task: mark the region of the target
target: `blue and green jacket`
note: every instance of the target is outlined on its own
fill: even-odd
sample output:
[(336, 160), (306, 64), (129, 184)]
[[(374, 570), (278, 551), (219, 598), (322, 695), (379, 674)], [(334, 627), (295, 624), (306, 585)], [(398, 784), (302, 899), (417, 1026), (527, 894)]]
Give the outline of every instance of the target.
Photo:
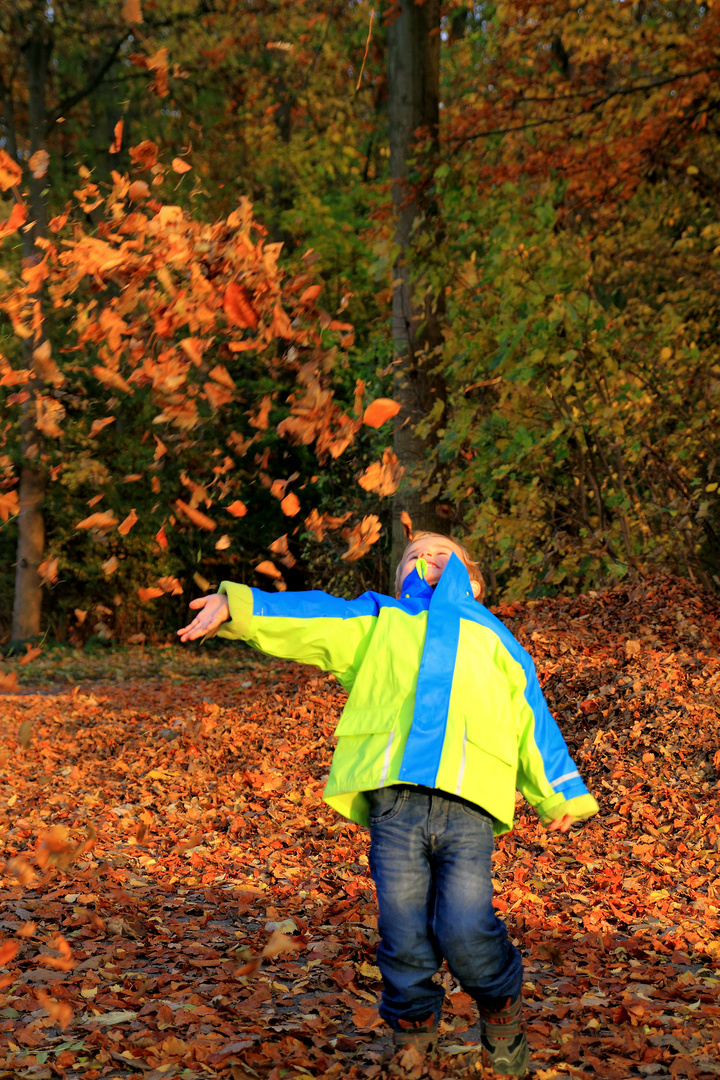
[(427, 584), (415, 568), (405, 579), (399, 600), (370, 591), (350, 602), (318, 591), (272, 594), (226, 581), (219, 588), (228, 598), (230, 618), (219, 631), (220, 636), (241, 639), (267, 654), (312, 664), (333, 673), (350, 695), (336, 730), (337, 743), (323, 799), (331, 806), (357, 823), (368, 824), (367, 791), (395, 783), (420, 784), (456, 795), (484, 808), (492, 817), (497, 835), (512, 829), (516, 788), (537, 809), (544, 823), (568, 814), (584, 819), (599, 811), (597, 803), (584, 784), (544, 700), (532, 660), (507, 628), (474, 598), (465, 564), (453, 553), (435, 589)]

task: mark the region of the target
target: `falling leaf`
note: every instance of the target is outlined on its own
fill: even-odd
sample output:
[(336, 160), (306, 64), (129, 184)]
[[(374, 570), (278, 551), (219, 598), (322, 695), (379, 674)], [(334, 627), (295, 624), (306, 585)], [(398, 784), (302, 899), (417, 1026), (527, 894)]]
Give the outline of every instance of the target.
[(269, 940), (261, 952), (263, 957), (271, 958), (284, 952), (297, 951), (300, 945), (291, 938), (277, 929), (273, 931)]
[(138, 24), (143, 22), (143, 18), (141, 0), (125, 0), (122, 11), (122, 15), (126, 22), (133, 24)]
[(0, 190), (6, 191), (13, 187), (17, 186), (22, 180), (22, 170), (18, 165), (2, 147), (0, 147)]
[(106, 531), (118, 525), (117, 519), (112, 511), (98, 511), (81, 520), (75, 527), (77, 529), (97, 529), (101, 531)]
[(269, 550), (280, 557), (281, 563), (289, 569), (296, 565), (296, 560), (289, 549), (287, 535), (283, 535), (274, 541), (269, 546)]
[(258, 318), (246, 289), (237, 283), (231, 281), (226, 288), (223, 301), (223, 308), (228, 321), (242, 329), (253, 329), (257, 327)]
[(50, 158), (48, 151), (44, 149), (40, 149), (31, 155), (28, 163), (32, 176), (36, 179), (40, 179), (46, 175)]
[[(122, 140), (124, 121), (121, 119), (114, 125), (113, 140), (109, 149), (109, 153), (114, 155), (120, 153), (122, 144)], [(142, 21), (141, 18), (133, 21)], [(139, 6), (139, 0), (138, 1), (138, 8)]]
[(638, 640), (627, 639), (625, 643), (625, 652), (627, 657), (630, 658), (637, 655), (641, 652), (641, 642)]
[(180, 175), (187, 173), (192, 167), (179, 157), (175, 157), (172, 161), (171, 166), (176, 173)]
[(39, 378), (56, 386), (60, 386), (65, 381), (65, 377), (60, 371), (51, 356), (51, 347), (49, 339), (45, 339), (42, 343), (33, 350), (33, 369)]
[(108, 577), (118, 569), (119, 562), (115, 555), (111, 556), (100, 565), (106, 577)]
[(400, 520), (407, 540), (411, 541), (413, 537), (413, 529), (412, 520), (409, 514), (404, 509), (400, 514)]
[(89, 437), (93, 438), (102, 430), (107, 426), (115, 422), (115, 417), (106, 417), (104, 418), (94, 420), (89, 431)]
[(78, 624), (82, 625), (84, 623), (88, 613), (87, 610), (76, 608), (74, 610), (74, 614)]
[(19, 513), (19, 504), (17, 491), (11, 490), (6, 492), (0, 492), (0, 519), (5, 522), (9, 521), (9, 517)]
[(136, 166), (142, 169), (149, 169), (156, 165), (158, 158), (158, 148), (157, 144), (150, 140), (144, 140), (135, 146), (129, 148), (128, 154)]
[(51, 1018), (56, 1021), (61, 1030), (67, 1027), (73, 1018), (74, 1010), (68, 1001), (59, 1001), (41, 989), (36, 990), (37, 999), (42, 1008), (46, 1011)]
[(228, 549), (231, 545), (232, 541), (230, 536), (224, 533), (218, 540), (215, 545), (215, 549), (220, 551)]
[(20, 725), (18, 731), (18, 741), (25, 751), (30, 747), (32, 740), (32, 729), (33, 725), (31, 720), (25, 720)]
[(292, 492), (290, 492), (281, 501), (280, 506), (283, 513), (287, 516), (291, 517), (297, 515), (300, 510), (300, 504), (296, 495)]
[(179, 499), (174, 502), (175, 509), (187, 518), (195, 525), (208, 531), (213, 531), (217, 524), (205, 514), (190, 506), (183, 501)]
[(274, 579), (282, 579), (282, 574), (272, 562), (268, 560), (263, 560), (255, 568), (256, 572), (257, 572)]
[(137, 594), (142, 603), (144, 602), (158, 597), (164, 595), (164, 589), (153, 586), (151, 587), (142, 587), (137, 589)]
[(157, 544), (162, 550), (166, 550), (168, 547), (168, 543), (167, 536), (163, 525), (161, 527), (155, 535), (155, 539)]
[(40, 577), (42, 584), (53, 584), (58, 578), (59, 557), (48, 557), (42, 561), (38, 568), (38, 573)]
[(47, 955), (42, 955), (42, 960), (45, 966), (66, 972), (72, 970), (75, 964), (71, 948), (65, 938), (61, 934), (57, 934), (52, 942), (51, 947), (62, 954), (59, 958)]
[(304, 306), (313, 304), (320, 294), (322, 290), (322, 285), (317, 284), (309, 286), (305, 289), (300, 297), (299, 303)]
[(19, 943), (10, 939), (6, 939), (0, 942), (0, 967), (6, 966), (14, 960), (17, 955), (19, 948)]
[(120, 525), (118, 525), (118, 533), (123, 536), (126, 536), (138, 520), (138, 516), (134, 507)]
[(128, 189), (128, 195), (132, 201), (139, 201), (149, 197), (151, 192), (147, 183), (142, 180), (136, 180), (131, 183)]
[(247, 509), (244, 503), (240, 500), (236, 500), (225, 508), (228, 513), (235, 517), (242, 517), (246, 515)]
[(374, 492), (381, 496), (392, 495), (397, 489), (405, 470), (404, 466), (400, 465), (397, 457), (391, 449), (387, 448), (383, 453), (382, 462), (372, 463), (365, 471), (358, 481), (361, 487), (365, 490)]
[(212, 589), (211, 583), (202, 575), (198, 572), (193, 573), (193, 579), (197, 586), (204, 592), (211, 591)]
[(401, 405), (392, 399), (382, 398), (378, 398), (369, 404), (365, 410), (363, 417), (363, 424), (377, 429), (394, 416), (400, 411)]
[(13, 233), (23, 225), (27, 218), (27, 209), (22, 203), (15, 203), (8, 218), (0, 224), (0, 239)]
[(365, 555), (379, 538), (382, 527), (377, 515), (372, 514), (364, 517), (362, 521), (352, 529), (344, 532), (343, 537), (349, 542), (349, 548), (341, 557), (347, 561), (354, 561)]
[(165, 593), (172, 595), (181, 595), (183, 592), (183, 588), (181, 582), (175, 577), (171, 575), (167, 575), (159, 578), (157, 584)]
[(19, 664), (22, 666), (27, 664), (38, 657), (42, 652), (42, 648), (38, 646), (31, 647), (28, 644), (26, 654), (19, 660)]

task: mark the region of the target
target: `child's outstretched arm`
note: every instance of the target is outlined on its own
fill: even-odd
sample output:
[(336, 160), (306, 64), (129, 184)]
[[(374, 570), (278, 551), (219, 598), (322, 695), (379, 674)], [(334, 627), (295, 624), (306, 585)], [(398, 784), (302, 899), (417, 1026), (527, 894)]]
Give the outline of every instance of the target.
[(213, 633), (226, 621), (230, 619), (229, 605), (226, 596), (217, 593), (192, 600), (189, 605), (191, 609), (200, 609), (198, 615), (187, 625), (177, 631), (181, 642), (193, 640)]
[(270, 655), (312, 664), (332, 673), (349, 689), (375, 626), (379, 609), (375, 594), (367, 593), (350, 602), (318, 591), (270, 593), (232, 582), (222, 582), (218, 593), (191, 602), (191, 608), (200, 609), (198, 615), (178, 632), (181, 641), (189, 641), (218, 630), (221, 637), (239, 639)]

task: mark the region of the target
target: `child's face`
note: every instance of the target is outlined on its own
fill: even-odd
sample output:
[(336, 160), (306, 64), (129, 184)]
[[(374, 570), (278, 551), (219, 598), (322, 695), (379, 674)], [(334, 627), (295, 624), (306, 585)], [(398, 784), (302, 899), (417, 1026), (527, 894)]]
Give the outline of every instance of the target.
[[(411, 543), (405, 551), (402, 559), (399, 579), (402, 583), (407, 576), (415, 567), (418, 559), (423, 558), (427, 565), (425, 579), (429, 585), (434, 587), (440, 579), (450, 557), (454, 552), (462, 561), (462, 553), (451, 540), (440, 536), (427, 536)], [(473, 595), (478, 596), (480, 587), (478, 582), (472, 581)]]

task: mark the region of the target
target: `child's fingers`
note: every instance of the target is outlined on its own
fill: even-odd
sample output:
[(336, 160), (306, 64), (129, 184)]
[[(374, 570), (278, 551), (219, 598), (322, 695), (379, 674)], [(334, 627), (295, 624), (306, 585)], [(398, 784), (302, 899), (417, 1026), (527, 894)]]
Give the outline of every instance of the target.
[(210, 597), (206, 596), (196, 598), (190, 601), (189, 607), (193, 609), (199, 609), (204, 607)]

